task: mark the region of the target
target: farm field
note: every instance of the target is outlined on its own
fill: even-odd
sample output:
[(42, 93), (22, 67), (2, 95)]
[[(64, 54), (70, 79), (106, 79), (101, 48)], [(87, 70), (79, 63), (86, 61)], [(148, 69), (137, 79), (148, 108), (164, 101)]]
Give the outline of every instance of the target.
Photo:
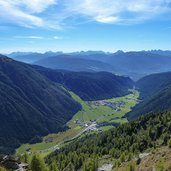
[(82, 110), (75, 114), (71, 121), (69, 123), (74, 122), (72, 121), (78, 120), (81, 122), (85, 123), (87, 122), (94, 121), (94, 120), (98, 123), (106, 122), (110, 122), (110, 121), (118, 123), (123, 123), (127, 121), (127, 120), (122, 118), (124, 115), (130, 111), (131, 111), (131, 108), (135, 106), (138, 102), (139, 92), (138, 92), (134, 90), (130, 90), (130, 94), (126, 96), (115, 98), (103, 100), (96, 101), (92, 101), (86, 102), (80, 99), (78, 96), (71, 92), (72, 97), (82, 105)]
[[(42, 143), (32, 144), (24, 144), (17, 149), (17, 154), (21, 154), (25, 153), (28, 149), (32, 152), (39, 152), (43, 157), (47, 155), (56, 149), (56, 148), (60, 148), (60, 147), (65, 144), (63, 143), (69, 140), (83, 132), (98, 131), (105, 131), (112, 128), (113, 127), (118, 124), (121, 124), (127, 122), (127, 119), (123, 118), (124, 115), (130, 111), (131, 111), (131, 108), (135, 106), (138, 102), (139, 93), (135, 90), (130, 90), (130, 94), (126, 96), (115, 98), (103, 100), (93, 101), (84, 101), (78, 96), (72, 92), (70, 92), (71, 96), (82, 105), (82, 110), (76, 113), (73, 117), (67, 124), (70, 128), (71, 129), (66, 130), (66, 131), (54, 134), (50, 134), (43, 138), (43, 142)], [(91, 129), (87, 129), (87, 127), (91, 127)], [(92, 126), (90, 125), (95, 124)]]

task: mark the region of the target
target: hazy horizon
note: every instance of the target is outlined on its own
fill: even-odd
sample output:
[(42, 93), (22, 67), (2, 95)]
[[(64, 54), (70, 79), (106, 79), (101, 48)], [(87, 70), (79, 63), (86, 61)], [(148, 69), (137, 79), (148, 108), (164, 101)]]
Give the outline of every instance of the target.
[(119, 49), (115, 51), (111, 51), (97, 50), (87, 50), (71, 51), (59, 51), (61, 50), (57, 51), (59, 50), (54, 51), (50, 50), (44, 51), (19, 51), (21, 50), (15, 51), (11, 51), (3, 53), (0, 52), (0, 54), (9, 55), (7, 54), (18, 53), (38, 53), (42, 54), (50, 52), (53, 53), (62, 53), (66, 54), (73, 53), (77, 53), (86, 52), (84, 53), (88, 52), (107, 53), (105, 54), (110, 53), (116, 53), (120, 51), (125, 52), (123, 53), (132, 52), (141, 52), (156, 51), (171, 51), (170, 49), (156, 49), (140, 50), (131, 50), (125, 51), (121, 49)]

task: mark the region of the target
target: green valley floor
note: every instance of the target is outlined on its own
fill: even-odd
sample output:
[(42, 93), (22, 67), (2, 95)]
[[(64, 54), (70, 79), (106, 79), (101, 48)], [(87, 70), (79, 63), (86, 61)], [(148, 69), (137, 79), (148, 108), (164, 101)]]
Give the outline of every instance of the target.
[(131, 111), (131, 108), (135, 106), (138, 102), (139, 92), (135, 90), (130, 90), (130, 94), (127, 95), (122, 97), (115, 98), (103, 100), (93, 101), (84, 101), (78, 96), (72, 92), (70, 92), (71, 96), (82, 105), (82, 110), (76, 113), (73, 117), (67, 124), (70, 128), (68, 130), (54, 134), (50, 134), (47, 136), (43, 138), (43, 142), (42, 143), (32, 144), (24, 144), (16, 150), (16, 155), (23, 154), (27, 151), (29, 153), (37, 152), (41, 154), (42, 156), (43, 157), (54, 151), (69, 142), (76, 138), (78, 138), (92, 132), (97, 132), (97, 133), (114, 127), (119, 124), (121, 124), (127, 122), (127, 119), (123, 117), (124, 115), (130, 111)]

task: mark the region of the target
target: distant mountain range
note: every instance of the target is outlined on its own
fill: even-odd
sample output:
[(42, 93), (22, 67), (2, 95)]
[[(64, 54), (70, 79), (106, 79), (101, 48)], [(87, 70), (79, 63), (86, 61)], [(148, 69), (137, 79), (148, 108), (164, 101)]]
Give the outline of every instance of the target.
[(153, 73), (157, 73), (162, 72), (171, 71), (171, 56), (163, 56), (158, 54), (154, 54), (150, 52), (128, 52), (124, 53), (114, 54), (108, 59), (108, 63), (112, 64), (117, 71), (121, 74), (128, 75), (134, 79), (137, 80), (142, 77)]
[(13, 52), (13, 53), (6, 55), (13, 59), (19, 61), (29, 63), (33, 63), (41, 59), (43, 59), (47, 57), (55, 56), (63, 53), (61, 52), (55, 52), (57, 53), (51, 52), (42, 53), (32, 52)]
[(45, 58), (34, 63), (34, 64), (42, 66), (49, 68), (56, 69), (60, 69), (72, 71), (83, 71), (94, 72), (105, 71), (112, 72), (113, 70), (113, 66), (109, 64), (99, 61), (91, 59), (85, 58), (80, 58), (73, 56), (75, 57), (68, 55), (58, 55), (60, 56)]
[(171, 56), (171, 51), (167, 50), (164, 51), (160, 50), (153, 50), (149, 51), (146, 51), (154, 54), (156, 54), (166, 56)]
[(39, 53), (26, 53), (20, 52), (9, 54), (8, 56), (13, 58), (13, 59), (38, 65), (54, 69), (61, 69), (73, 71), (88, 71), (92, 72), (101, 71), (113, 72), (118, 74), (130, 76), (132, 79), (137, 80), (145, 76), (153, 73), (166, 72), (171, 70), (171, 51), (151, 50), (153, 51), (126, 52), (120, 51), (113, 53), (106, 53), (102, 51), (94, 51), (66, 53), (60, 52), (47, 52), (43, 54)]

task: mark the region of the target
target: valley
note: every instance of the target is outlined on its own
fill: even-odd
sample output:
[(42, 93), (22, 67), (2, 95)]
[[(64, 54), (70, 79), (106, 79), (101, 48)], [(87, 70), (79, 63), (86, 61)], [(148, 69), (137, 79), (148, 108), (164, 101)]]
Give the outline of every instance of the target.
[(33, 0), (0, 0), (0, 171), (171, 171), (171, 37), (171, 0), (129, 0), (123, 1), (117, 0)]
[(17, 154), (24, 154), (27, 150), (30, 154), (30, 152), (37, 152), (41, 154), (41, 156), (45, 156), (56, 150), (58, 148), (62, 147), (67, 143), (75, 139), (91, 133), (105, 131), (110, 129), (120, 124), (128, 122), (127, 121), (127, 119), (123, 117), (124, 115), (130, 111), (131, 111), (131, 108), (135, 106), (138, 102), (139, 92), (135, 90), (129, 90), (130, 93), (128, 95), (120, 97), (110, 99), (93, 101), (84, 101), (78, 96), (72, 92), (71, 91), (69, 92), (73, 98), (75, 100), (82, 105), (82, 110), (77, 112), (73, 117), (67, 124), (68, 125), (70, 129), (67, 130), (56, 134), (48, 134), (50, 135), (44, 137), (42, 143), (32, 144), (24, 144), (20, 147), (17, 150)]
[[(30, 159), (25, 162), (29, 164), (35, 154), (46, 161), (46, 165), (49, 169), (55, 164), (50, 161), (56, 161), (54, 168), (65, 170), (71, 170), (75, 171), (79, 169), (84, 170), (83, 168), (95, 167), (101, 170), (114, 170), (125, 169), (136, 166), (136, 168), (144, 168), (143, 161), (141, 165), (135, 164), (137, 158), (143, 157), (152, 153), (154, 148), (159, 147), (159, 150), (165, 149), (170, 136), (170, 129), (169, 122), (170, 116), (167, 112), (159, 115), (157, 112), (161, 112), (170, 108), (171, 72), (149, 75), (135, 82), (128, 77), (106, 72), (79, 72), (55, 70), (18, 62), (1, 54), (0, 59), (0, 85), (1, 89), (0, 93), (2, 110), (0, 115), (3, 120), (0, 121), (7, 129), (1, 129), (1, 137), (10, 143), (8, 144), (4, 141), (0, 141), (1, 145), (1, 153), (14, 154), (15, 149), (15, 156), (24, 161), (25, 155)], [(16, 141), (9, 140), (7, 135), (11, 135)], [(154, 168), (156, 168), (160, 158), (154, 164)], [(156, 113), (152, 115), (146, 114), (152, 111)], [(157, 125), (153, 124), (153, 117)], [(164, 120), (168, 120), (167, 124), (164, 124)], [(29, 106), (33, 106), (31, 112)], [(169, 166), (166, 159), (165, 164)], [(142, 115), (144, 116), (137, 118)]]

